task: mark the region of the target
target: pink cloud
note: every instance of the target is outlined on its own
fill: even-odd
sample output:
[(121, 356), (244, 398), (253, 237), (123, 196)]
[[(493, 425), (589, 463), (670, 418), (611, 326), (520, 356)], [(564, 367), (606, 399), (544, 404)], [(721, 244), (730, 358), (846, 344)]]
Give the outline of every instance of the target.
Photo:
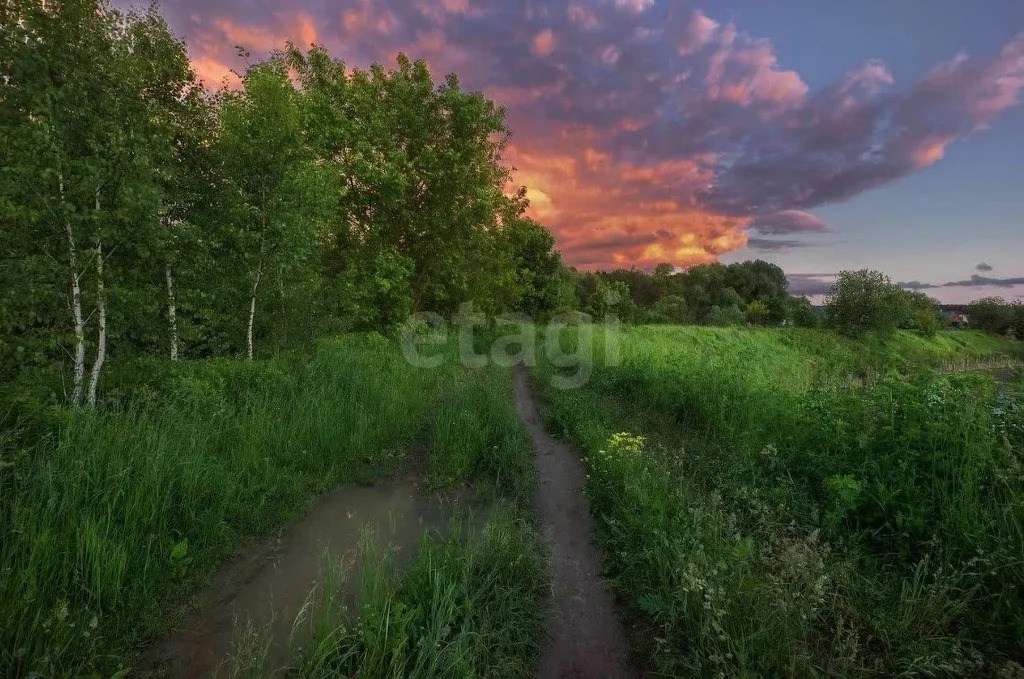
[(533, 52), (539, 56), (547, 56), (553, 51), (555, 42), (553, 32), (549, 29), (545, 29), (535, 35), (532, 42)]
[(759, 102), (768, 102), (784, 107), (793, 107), (801, 104), (809, 89), (796, 72), (779, 70), (776, 55), (768, 42), (758, 42), (738, 47), (730, 45), (720, 47), (712, 57), (709, 71), (706, 79), (707, 95), (710, 100), (722, 100), (746, 106)]
[(567, 6), (567, 15), (571, 22), (587, 30), (595, 28), (598, 24), (598, 19), (594, 12), (580, 4), (572, 3)]
[(694, 10), (677, 44), (677, 52), (682, 56), (693, 54), (711, 43), (718, 28), (719, 24), (698, 10)]
[(243, 44), (257, 56), (291, 40), (303, 46), (319, 40), (350, 65), (366, 67), (375, 60), (390, 62), (399, 50), (428, 61), (436, 77), (455, 70), (466, 89), (480, 89), (508, 108), (515, 143), (507, 157), (519, 181), (527, 186), (533, 214), (551, 226), (570, 263), (588, 266), (703, 262), (748, 244), (747, 230), (767, 235), (816, 233), (828, 228), (808, 211), (887, 184), (940, 161), (949, 145), (996, 121), (1001, 113), (1019, 102), (1024, 84), (1024, 33), (987, 57), (957, 56), (937, 66), (916, 82), (897, 83), (885, 64), (873, 60), (812, 91), (798, 73), (781, 62), (773, 44), (682, 5), (648, 0), (558, 0), (534, 5), (464, 0), (345, 0), (329, 10), (293, 11), (282, 0), (205, 2), (181, 0), (166, 7), (173, 24), (187, 39), (196, 72), (213, 86), (233, 67), (244, 67), (233, 56), (233, 44)]
[(819, 218), (809, 213), (798, 210), (783, 210), (778, 212), (757, 217), (751, 224), (751, 228), (763, 234), (771, 235), (788, 234), (807, 232), (823, 232), (829, 230), (827, 225)]
[(643, 12), (654, 4), (654, 0), (615, 0), (615, 5), (620, 8), (628, 10), (635, 13)]
[(621, 55), (621, 53), (619, 49), (613, 45), (609, 45), (602, 50), (601, 57), (605, 63), (613, 65), (617, 63)]

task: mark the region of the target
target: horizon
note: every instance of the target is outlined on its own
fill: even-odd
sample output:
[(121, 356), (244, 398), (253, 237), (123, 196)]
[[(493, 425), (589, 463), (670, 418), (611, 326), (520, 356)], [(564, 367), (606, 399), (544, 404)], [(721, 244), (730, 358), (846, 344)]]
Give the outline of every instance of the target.
[[(393, 63), (398, 51), (427, 62), (435, 79), (455, 71), (463, 85), (507, 108), (512, 137), (505, 157), (531, 200), (530, 215), (551, 229), (567, 264), (586, 270), (694, 264), (762, 259), (781, 265), (789, 277), (792, 293), (818, 300), (839, 270), (869, 268), (885, 271), (893, 280), (951, 305), (995, 294), (1011, 300), (1024, 298), (1024, 270), (1018, 263), (1024, 244), (1021, 148), (1024, 138), (1024, 4), (992, 1), (984, 14), (950, 1), (929, 5), (927, 27), (914, 6), (867, 3), (844, 7), (803, 2), (776, 9), (745, 0), (707, 6), (651, 0), (563, 1), (514, 8), (497, 2), (344, 1), (332, 7), (232, 0), (214, 5), (186, 0), (160, 4), (172, 29), (186, 41), (195, 72), (212, 88), (245, 66), (234, 53), (239, 44), (260, 58), (289, 39), (302, 47), (320, 43), (351, 67)], [(115, 2), (122, 9), (139, 3)]]

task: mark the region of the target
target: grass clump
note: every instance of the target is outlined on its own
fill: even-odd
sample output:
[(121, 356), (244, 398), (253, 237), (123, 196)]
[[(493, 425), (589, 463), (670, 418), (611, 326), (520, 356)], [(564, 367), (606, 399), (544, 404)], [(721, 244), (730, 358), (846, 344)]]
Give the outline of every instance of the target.
[(512, 404), (512, 373), (509, 368), (491, 367), (486, 369), (467, 369), (458, 373), (451, 389), (432, 422), (430, 430), (431, 447), (427, 465), (427, 482), (436, 488), (451, 488), (471, 482), (492, 496), (502, 496), (524, 507), (528, 504), (534, 480), (534, 470), (531, 447), (521, 422)]
[(493, 513), (478, 531), (465, 524), (455, 527), (447, 538), (434, 534), (425, 536), (418, 555), (404, 572), (394, 568), (389, 553), (369, 557), (361, 575), (361, 587), (353, 613), (348, 608), (335, 578), (328, 577), (307, 620), (301, 621), (297, 637), (307, 639), (296, 652), (292, 673), (298, 677), (368, 676), (386, 678), (413, 677), (531, 677), (542, 621), (542, 609), (538, 604), (544, 593), (545, 569), (538, 539), (531, 527), (506, 506)]
[(540, 540), (532, 525), (529, 501), (534, 480), (533, 451), (513, 404), (512, 372), (507, 368), (493, 367), (458, 371), (430, 426), (426, 473), (427, 483), (441, 490), (469, 485), (490, 505), (490, 509), (454, 522), (445, 536), (436, 531), (424, 535), (419, 551), (407, 568), (397, 567), (394, 552), (368, 549), (358, 579), (358, 594), (352, 603), (344, 598), (337, 565), (328, 564), (324, 585), (295, 636), (304, 641), (293, 651), (292, 674), (299, 677), (369, 676), (376, 677), (478, 677), (511, 678), (532, 676), (540, 642), (547, 575)]

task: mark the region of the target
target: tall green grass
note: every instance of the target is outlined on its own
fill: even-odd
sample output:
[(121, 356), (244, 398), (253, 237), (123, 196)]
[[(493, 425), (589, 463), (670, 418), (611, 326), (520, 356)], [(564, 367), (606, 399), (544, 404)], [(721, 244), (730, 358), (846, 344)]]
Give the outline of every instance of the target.
[(553, 427), (579, 442), (587, 453), (588, 490), (600, 523), (611, 575), (640, 622), (650, 628), (648, 654), (654, 668), (669, 676), (894, 675), (959, 676), (989, 672), (1024, 649), (1024, 488), (1020, 398), (997, 390), (991, 378), (974, 375), (940, 376), (927, 368), (963, 359), (983, 360), (1018, 347), (969, 333), (941, 334), (931, 341), (900, 333), (887, 342), (852, 342), (822, 332), (733, 329), (639, 328), (622, 331), (617, 366), (602, 359), (605, 337), (598, 336), (598, 358), (590, 384), (578, 391), (548, 391), (546, 411)]
[(223, 360), (179, 364), (145, 363), (121, 380), (125, 386), (118, 397), (115, 376), (109, 406), (94, 412), (53, 409), (16, 420), (27, 432), (9, 438), (0, 477), (0, 673), (59, 675), (118, 670), (139, 639), (160, 630), (175, 598), (194, 587), (242, 541), (274, 529), (317, 494), (342, 481), (364, 481), (396, 467), (415, 436), (425, 430), (452, 370), (421, 370), (406, 364), (395, 346), (379, 336), (357, 336), (324, 342), (313, 357), (249, 362)]
[(359, 676), (389, 678), (414, 677), (478, 677), (513, 678), (533, 676), (542, 630), (543, 603), (547, 577), (540, 541), (533, 527), (529, 499), (534, 483), (533, 451), (513, 402), (512, 370), (492, 365), (486, 368), (457, 370), (428, 430), (426, 481), (439, 490), (471, 485), (490, 506), (475, 516), (464, 517), (444, 537), (436, 533), (425, 535), (419, 552), (407, 569), (396, 568), (389, 553), (366, 555), (360, 577), (360, 593), (352, 610), (346, 608), (338, 585), (328, 576), (306, 622), (303, 647), (295, 651), (291, 673), (299, 677)]
[(406, 677), (476, 677), (515, 678), (532, 676), (542, 624), (541, 600), (544, 594), (545, 568), (537, 536), (529, 524), (507, 505), (494, 511), (481, 529), (462, 523), (446, 539), (435, 534), (424, 537), (420, 551), (407, 570), (394, 569), (390, 554), (369, 555), (360, 577), (361, 587), (354, 611), (347, 608), (337, 570), (328, 565), (327, 576), (307, 616), (298, 621), (295, 638), (299, 640), (290, 674), (311, 679), (342, 676), (398, 679)]
[(453, 488), (472, 482), (490, 496), (503, 497), (525, 508), (528, 504), (534, 481), (534, 470), (532, 449), (513, 403), (512, 370), (493, 366), (483, 369), (467, 369), (458, 372), (430, 427), (430, 453), (428, 457), (426, 478), (429, 484), (441, 488)]

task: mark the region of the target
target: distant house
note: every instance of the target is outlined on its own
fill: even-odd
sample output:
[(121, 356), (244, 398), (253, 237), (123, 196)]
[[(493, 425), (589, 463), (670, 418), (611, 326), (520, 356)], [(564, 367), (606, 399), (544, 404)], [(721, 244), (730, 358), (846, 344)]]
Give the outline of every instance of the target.
[(950, 325), (959, 328), (963, 328), (969, 326), (969, 320), (967, 314), (955, 311), (950, 314), (949, 319)]

